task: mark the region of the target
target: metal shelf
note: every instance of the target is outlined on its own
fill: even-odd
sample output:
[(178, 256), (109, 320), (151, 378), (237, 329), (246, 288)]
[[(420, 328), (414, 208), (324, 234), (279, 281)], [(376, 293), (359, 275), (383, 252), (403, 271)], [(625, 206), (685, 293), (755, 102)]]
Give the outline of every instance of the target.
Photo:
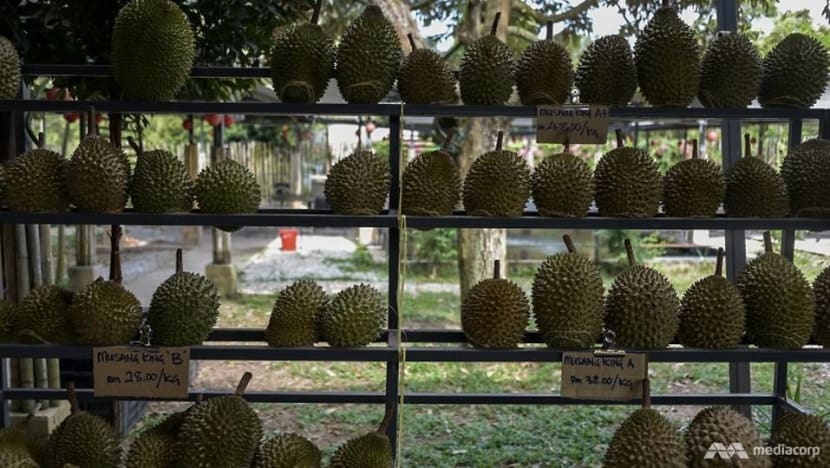
[[(626, 402), (570, 399), (555, 393), (454, 393), (450, 394), (434, 393), (409, 392), (403, 395), (404, 404), (424, 404), (437, 405), (446, 404), (469, 405), (503, 405), (508, 404), (533, 405), (641, 405), (641, 400), (634, 400)], [(744, 394), (736, 393), (732, 394), (679, 394), (657, 395), (651, 396), (652, 405), (774, 405), (780, 403), (777, 395), (764, 393)]]
[[(247, 401), (257, 403), (352, 403), (375, 404), (387, 402), (384, 392), (324, 392), (320, 391), (294, 392), (246, 391), (244, 397)], [(7, 388), (2, 394), (2, 398), (10, 400), (32, 399), (41, 400), (64, 399), (68, 397), (66, 389), (39, 389)], [(112, 401), (116, 400), (165, 401), (182, 401), (179, 399), (155, 398), (151, 399), (128, 397), (95, 397), (93, 389), (85, 389), (81, 388), (75, 390), (79, 400), (103, 400)], [(208, 398), (233, 394), (233, 392), (226, 392), (208, 390), (201, 392), (189, 392), (188, 401), (195, 401), (200, 394)]]

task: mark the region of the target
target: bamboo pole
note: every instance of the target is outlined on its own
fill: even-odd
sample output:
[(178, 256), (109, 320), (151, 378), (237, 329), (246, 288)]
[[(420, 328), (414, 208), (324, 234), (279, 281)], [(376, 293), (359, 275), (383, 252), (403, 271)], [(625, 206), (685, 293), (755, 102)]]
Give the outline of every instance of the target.
[[(29, 252), (31, 261), (29, 267), (31, 278), (31, 289), (40, 287), (44, 285), (44, 278), (42, 268), (44, 254), (41, 248), (41, 239), (39, 225), (30, 224), (26, 225), (27, 243), (27, 249)], [(34, 378), (35, 388), (44, 389), (48, 388), (48, 382), (47, 363), (45, 358), (34, 359)], [(49, 400), (39, 400), (40, 407), (45, 408), (49, 406)]]
[[(15, 242), (17, 257), (17, 302), (21, 301), (26, 295), (30, 288), (30, 277), (29, 270), (30, 258), (26, 240), (26, 225), (15, 225)], [(20, 380), (21, 388), (27, 388), (32, 389), (35, 385), (35, 379), (34, 360), (31, 358), (20, 358)], [(21, 404), (21, 411), (26, 412), (32, 411), (35, 405), (35, 400), (23, 400)]]
[[(3, 225), (2, 228), (3, 241), (2, 245), (3, 251), (3, 274), (5, 281), (5, 288), (4, 293), (5, 299), (13, 302), (17, 302), (17, 291), (15, 248), (14, 229), (14, 225)], [(20, 380), (19, 363), (18, 359), (10, 359), (10, 383), (12, 387), (20, 387)], [(19, 411), (22, 403), (20, 400), (11, 400), (11, 411)]]
[[(39, 226), (40, 232), (41, 254), (42, 261), (41, 262), (43, 282), (44, 285), (56, 285), (54, 264), (52, 250), (51, 225), (45, 224)], [(57, 358), (51, 358), (46, 360), (47, 389), (60, 389), (60, 360)], [(60, 405), (60, 400), (51, 400), (47, 403), (49, 407), (56, 407)], [(47, 407), (44, 402), (43, 407)]]

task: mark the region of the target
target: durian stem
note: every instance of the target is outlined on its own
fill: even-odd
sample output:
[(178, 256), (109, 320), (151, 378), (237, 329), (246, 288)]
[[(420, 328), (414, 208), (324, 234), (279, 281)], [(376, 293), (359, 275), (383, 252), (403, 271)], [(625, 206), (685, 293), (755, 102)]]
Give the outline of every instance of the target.
[(313, 12), (310, 22), (312, 24), (317, 24), (319, 20), (323, 0), (317, 0)]
[(692, 141), (692, 159), (698, 159), (699, 157), (698, 146), (698, 142), (695, 138)]
[(37, 148), (40, 149), (44, 149), (46, 145), (46, 140), (44, 132), (39, 132), (37, 138)]
[(746, 157), (751, 157), (751, 137), (749, 133), (744, 134), (744, 144), (745, 148), (744, 155)]
[(142, 153), (140, 148), (138, 144), (132, 136), (128, 136), (127, 139), (130, 146), (136, 153), (137, 155), (141, 155)]
[(572, 239), (569, 235), (563, 235), (563, 240), (566, 246), (567, 250), (571, 253), (575, 253), (576, 249)]
[(548, 20), (546, 23), (546, 40), (551, 41), (549, 40), (553, 40), (554, 35), (553, 24), (554, 24), (552, 20)]
[(616, 129), (615, 133), (617, 142), (617, 148), (622, 148), (624, 147), (624, 143), (623, 134), (621, 129)]
[(773, 251), (773, 246), (770, 231), (765, 231), (763, 235), (764, 243), (764, 248), (766, 253), (772, 253)]
[(183, 251), (180, 247), (176, 251), (176, 259), (175, 272), (177, 273), (181, 273), (184, 271), (183, 268)]
[(647, 378), (642, 381), (642, 407), (645, 409), (649, 409), (651, 406), (650, 383), (650, 380)]
[(723, 272), (723, 268), (724, 250), (723, 248), (719, 248), (717, 254), (716, 268), (715, 272), (715, 276), (720, 277), (722, 276)]
[(453, 129), (449, 129), (446, 134), (443, 143), (442, 142), (441, 150), (445, 152), (448, 152), (453, 140), (454, 134), (455, 133)]
[(498, 134), (497, 139), (496, 148), (497, 152), (502, 150), (504, 134), (503, 131), (499, 131)]
[(74, 382), (67, 382), (67, 390), (68, 394), (67, 398), (70, 404), (70, 410), (72, 415), (76, 415), (79, 411), (79, 405), (77, 395), (76, 395)]
[(413, 51), (417, 49), (417, 46), (415, 42), (414, 37), (412, 33), (408, 33), (407, 36), (410, 46)]
[(388, 429), (395, 414), (395, 407), (392, 405), (387, 405), (383, 419), (379, 425), (376, 432), (381, 435), (385, 434)]
[(636, 260), (631, 243), (629, 239), (625, 239), (624, 244), (627, 256), (627, 258), (629, 266), (635, 266), (636, 264)]
[(88, 124), (87, 135), (90, 136), (97, 136), (98, 134), (95, 116), (95, 110), (94, 106), (90, 106), (88, 116), (87, 115), (88, 120)]
[(496, 36), (498, 27), (502, 12), (498, 11), (500, 12), (496, 12), (491, 28), (490, 33), (491, 36)]
[(245, 372), (239, 382), (236, 389), (234, 394), (237, 396), (241, 396), (245, 393), (246, 389), (252, 378), (252, 373), (248, 372)]
[(501, 264), (500, 260), (496, 259), (498, 260), (494, 260), (494, 269), (493, 278), (496, 279), (500, 279), (501, 277)]
[(564, 145), (563, 152), (565, 153), (569, 153), (570, 151), (570, 146), (569, 135), (566, 133), (563, 144)]
[(122, 234), (122, 229), (120, 225), (115, 224), (111, 226), (111, 232), (110, 236), (111, 244), (110, 267), (109, 280), (119, 284), (121, 284), (123, 279), (120, 256), (120, 241)]

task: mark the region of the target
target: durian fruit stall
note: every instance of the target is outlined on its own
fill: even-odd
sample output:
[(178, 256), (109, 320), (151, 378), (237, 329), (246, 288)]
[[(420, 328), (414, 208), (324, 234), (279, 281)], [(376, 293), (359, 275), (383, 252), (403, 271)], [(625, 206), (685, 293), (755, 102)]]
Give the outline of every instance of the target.
[[(621, 423), (606, 452), (605, 467), (707, 467), (712, 444), (740, 444), (748, 450), (765, 444), (745, 408), (758, 405), (773, 409), (771, 444), (822, 447), (821, 454), (806, 465), (788, 456), (749, 450), (747, 466), (830, 466), (830, 426), (787, 396), (788, 362), (830, 362), (830, 268), (811, 285), (792, 261), (795, 230), (830, 231), (830, 111), (812, 108), (827, 87), (830, 52), (815, 39), (794, 32), (763, 57), (743, 34), (724, 31), (703, 52), (697, 34), (666, 1), (639, 35), (633, 48), (619, 35), (591, 42), (575, 66), (546, 23), (546, 35), (517, 57), (497, 34), (500, 14), (493, 16), (490, 32), (466, 47), (457, 75), (440, 55), (409, 40), (411, 51), (405, 56), (398, 33), (380, 7), (368, 6), (335, 43), (321, 20), (319, 0), (310, 19), (281, 30), (274, 36), (269, 68), (234, 68), (233, 77), (270, 78), (280, 103), (176, 100), (189, 78), (211, 80), (229, 76), (228, 68), (194, 66), (196, 40), (188, 16), (171, 0), (132, 0), (117, 13), (112, 31), (111, 65), (22, 64), (14, 42), (0, 37), (0, 175), (4, 301), (0, 301), (0, 466), (65, 468), (238, 467), (320, 467), (324, 453), (304, 434), (267, 435), (251, 403), (365, 403), (385, 406), (384, 418), (362, 433), (343, 438), (326, 463), (339, 468), (386, 468), (401, 463), (401, 413), (425, 404), (538, 405), (623, 404), (642, 406)], [(121, 225), (213, 226), (230, 233), (247, 226), (374, 227), (388, 232), (388, 293), (360, 283), (330, 295), (313, 280), (300, 280), (278, 292), (269, 321), (256, 330), (216, 328), (221, 297), (210, 278), (184, 270), (181, 250), (174, 270), (144, 305), (121, 283)], [(711, 271), (680, 297), (665, 274), (638, 262), (634, 245), (624, 242), (627, 265), (606, 290), (598, 266), (565, 234), (565, 250), (548, 257), (535, 272), (530, 293), (506, 277), (500, 262), (462, 298), (459, 330), (401, 329), (407, 308), (400, 295), (405, 282), (401, 252), (408, 228), (599, 230), (722, 229), (726, 240)], [(230, 159), (213, 162), (193, 177), (177, 155), (122, 137), (119, 125), (99, 136), (95, 111), (109, 112), (111, 123), (128, 114), (380, 115), (389, 118), (389, 160), (361, 147), (329, 168), (324, 191), (329, 210), (260, 209), (262, 188), (251, 169)], [(128, 400), (183, 400), (193, 404), (125, 441), (109, 421), (81, 409), (82, 403), (120, 398), (97, 395), (97, 387), (61, 378), (58, 359), (94, 361), (97, 348), (184, 348), (192, 360), (382, 362), (387, 373), (383, 391), (246, 391), (253, 374), (240, 374), (236, 389), (124, 398)], [(638, 384), (640, 395), (623, 402), (576, 398), (557, 393), (466, 393), (410, 392), (404, 387), (406, 362), (559, 362), (571, 351), (639, 353), (654, 363), (719, 362), (732, 365), (729, 394), (651, 393), (648, 374)], [(451, 150), (452, 132), (440, 148), (405, 160), (400, 133), (408, 117), (537, 117), (536, 106), (570, 104), (576, 87), (580, 105), (608, 106), (617, 144), (592, 167), (568, 145), (531, 168), (524, 157), (506, 147), (502, 131), (462, 176)], [(54, 284), (53, 264), (28, 256), (30, 250), (49, 251), (50, 225), (111, 225), (110, 274), (69, 292)], [(625, 138), (623, 122), (685, 119), (707, 120), (722, 126), (724, 167), (694, 153), (662, 175), (653, 155)], [(24, 130), (27, 113), (86, 112), (86, 133), (67, 161)], [(62, 76), (112, 78), (112, 100), (37, 100), (29, 98), (25, 78)], [(755, 155), (749, 135), (742, 140), (742, 121), (789, 122), (789, 151), (779, 170)], [(68, 414), (48, 437), (32, 438), (27, 428), (39, 408), (65, 401)], [(775, 362), (777, 376), (770, 392), (754, 392), (745, 372), (751, 362)], [(704, 406), (683, 434), (652, 405)], [(737, 30), (737, 2), (717, 1), (719, 29)], [(747, 260), (745, 230), (764, 231), (764, 253)], [(43, 384), (26, 386), (10, 377), (13, 364), (20, 375), (42, 369)], [(333, 78), (345, 103), (319, 103)], [(817, 135), (803, 135), (803, 121), (819, 121)], [(650, 106), (630, 106), (637, 88)], [(775, 251), (770, 230), (783, 232), (780, 251)], [(402, 102), (383, 101), (396, 84)], [(522, 105), (508, 104), (515, 90)]]

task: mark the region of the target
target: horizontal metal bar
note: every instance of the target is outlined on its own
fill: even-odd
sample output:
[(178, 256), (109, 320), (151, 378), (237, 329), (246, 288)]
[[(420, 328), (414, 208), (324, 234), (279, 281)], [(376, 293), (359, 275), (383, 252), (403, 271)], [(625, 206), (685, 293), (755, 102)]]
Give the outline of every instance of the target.
[[(403, 395), (404, 403), (409, 404), (416, 404), (501, 405), (509, 404), (532, 405), (641, 405), (640, 399), (626, 402), (572, 399), (553, 393), (434, 393), (408, 392)], [(752, 405), (773, 405), (777, 401), (774, 395), (763, 393), (757, 394), (678, 394), (656, 395), (651, 396), (652, 405), (731, 405), (735, 404)]]
[[(402, 332), (403, 341), (407, 343), (466, 343), (468, 342), (462, 330), (442, 329), (403, 329)], [(538, 331), (526, 331), (522, 342), (528, 344), (544, 343)]]
[[(245, 391), (244, 398), (250, 402), (273, 403), (385, 403), (385, 395), (380, 392), (323, 392), (319, 391), (293, 392)], [(66, 389), (33, 389), (11, 388), (3, 391), (3, 398), (12, 400), (29, 399), (64, 399), (68, 397)], [(150, 400), (145, 398), (123, 397), (95, 397), (93, 389), (75, 389), (79, 400), (129, 400), (152, 401), (180, 401), (176, 399), (155, 398)], [(234, 392), (224, 392), (208, 390), (200, 392), (196, 391), (189, 393), (188, 401), (195, 401), (199, 395), (203, 395), (206, 399), (219, 396), (232, 395)]]
[[(821, 109), (771, 109), (755, 108), (733, 109), (645, 107), (616, 107), (610, 109), (610, 118), (626, 120), (641, 119), (718, 119), (765, 120), (808, 119), (820, 119), (823, 115)], [(527, 106), (445, 105), (406, 105), (404, 111), (407, 116), (444, 116), (467, 117), (495, 116), (506, 117), (536, 117), (537, 107)]]
[(779, 397), (777, 404), (783, 409), (788, 412), (793, 412), (803, 414), (811, 414), (811, 412), (804, 407), (798, 403), (790, 399), (784, 398)]
[[(108, 65), (82, 64), (27, 64), (22, 66), (22, 75), (27, 76), (48, 76), (52, 77), (63, 76), (76, 76), (105, 78), (113, 76), (112, 66)], [(190, 76), (194, 78), (268, 78), (272, 76), (271, 69), (266, 67), (198, 67), (192, 67)]]

